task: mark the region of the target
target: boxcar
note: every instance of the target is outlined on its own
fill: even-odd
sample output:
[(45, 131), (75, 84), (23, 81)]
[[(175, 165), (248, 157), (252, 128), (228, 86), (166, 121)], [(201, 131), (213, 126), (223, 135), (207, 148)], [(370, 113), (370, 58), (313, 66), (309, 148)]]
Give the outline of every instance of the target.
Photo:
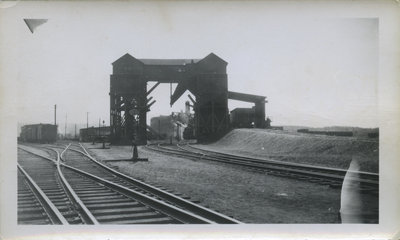
[(109, 126), (106, 126), (102, 127), (97, 127), (83, 128), (79, 130), (79, 140), (83, 142), (98, 141), (102, 141), (103, 137), (104, 139), (105, 137), (106, 141), (109, 141), (110, 133), (110, 128)]
[(52, 143), (56, 141), (57, 139), (57, 127), (56, 125), (48, 124), (34, 124), (30, 125), (23, 125), (21, 129), (20, 140), (27, 142), (44, 143)]

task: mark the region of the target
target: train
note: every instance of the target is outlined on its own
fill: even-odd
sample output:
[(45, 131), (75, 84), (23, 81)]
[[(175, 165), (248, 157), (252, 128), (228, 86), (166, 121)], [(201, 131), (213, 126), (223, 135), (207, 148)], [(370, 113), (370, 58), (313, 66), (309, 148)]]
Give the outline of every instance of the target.
[(57, 139), (57, 125), (49, 124), (33, 124), (29, 125), (25, 125), (21, 127), (21, 131), (20, 135), (19, 140), (24, 142), (39, 143), (54, 143)]

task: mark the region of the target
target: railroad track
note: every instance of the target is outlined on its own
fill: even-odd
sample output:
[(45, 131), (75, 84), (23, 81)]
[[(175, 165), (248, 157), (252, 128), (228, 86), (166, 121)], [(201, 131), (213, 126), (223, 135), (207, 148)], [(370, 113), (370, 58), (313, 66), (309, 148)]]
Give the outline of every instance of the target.
[[(19, 161), (32, 177), (46, 195), (49, 194), (54, 197), (49, 200), (55, 204), (69, 224), (166, 224), (195, 223), (199, 224), (206, 223), (241, 223), (236, 220), (193, 203), (124, 175), (100, 163), (90, 156), (81, 145), (68, 145), (60, 155), (57, 149), (52, 150), (57, 153), (57, 159), (52, 159), (19, 149)], [(42, 221), (47, 223), (50, 221)]]
[(98, 223), (76, 195), (68, 182), (65, 178), (63, 173), (61, 170), (59, 158), (57, 152), (57, 157), (54, 159), (39, 155), (26, 149), (20, 148), (18, 150), (18, 163), (21, 169), (26, 172), (26, 176), (32, 179), (32, 182), (34, 182), (47, 198), (47, 204), (53, 204), (65, 220), (62, 224), (96, 224)]
[(43, 192), (47, 197), (50, 202), (48, 204), (53, 204), (66, 220), (68, 224), (84, 224), (85, 222), (83, 215), (84, 214), (77, 205), (77, 200), (72, 197), (71, 196), (68, 191), (69, 185), (63, 178), (56, 160), (44, 158), (24, 150), (20, 149), (18, 151), (18, 162), (21, 167), (34, 182)]
[(37, 225), (54, 224), (68, 224), (68, 223), (58, 210), (41, 190), (22, 168), (18, 164), (18, 197), (17, 195), (18, 203), (18, 224), (33, 224)]
[[(205, 160), (237, 165), (253, 171), (262, 172), (273, 175), (292, 178), (328, 185), (333, 188), (341, 188), (347, 171), (340, 169), (321, 167), (303, 164), (290, 163), (274, 160), (259, 159), (209, 151), (197, 148), (187, 144), (186, 145), (164, 146), (159, 144), (157, 145), (146, 145), (147, 149), (165, 154), (173, 155), (196, 160)], [(379, 174), (364, 172), (353, 172), (352, 176), (348, 178), (359, 191), (363, 193), (368, 193), (377, 195), (379, 191)]]
[(82, 145), (70, 145), (72, 146), (62, 153), (62, 159), (64, 159), (66, 165), (74, 166), (75, 167), (99, 177), (105, 179), (110, 182), (144, 195), (175, 207), (192, 213), (202, 218), (207, 219), (205, 223), (224, 223), (222, 224), (240, 223), (240, 222), (232, 218), (204, 207), (168, 192), (155, 187), (141, 181), (125, 175), (101, 163), (92, 157), (90, 155)]

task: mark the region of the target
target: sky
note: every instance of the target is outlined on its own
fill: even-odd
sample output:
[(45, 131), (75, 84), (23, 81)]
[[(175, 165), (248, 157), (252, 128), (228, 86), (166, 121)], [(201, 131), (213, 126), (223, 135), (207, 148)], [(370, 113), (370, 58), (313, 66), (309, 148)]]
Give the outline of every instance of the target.
[[(374, 18), (344, 18), (313, 16), (294, 11), (288, 11), (266, 4), (259, 4), (256, 9), (252, 5), (224, 7), (219, 3), (198, 4), (194, 9), (187, 4), (176, 5), (159, 2), (139, 2), (135, 4), (122, 3), (116, 4), (103, 3), (94, 8), (87, 5), (58, 8), (56, 14), (50, 9), (23, 11), (12, 21), (17, 30), (18, 68), (17, 90), (18, 98), (18, 123), (54, 123), (54, 105), (57, 104), (57, 123), (64, 127), (66, 115), (68, 123), (86, 124), (88, 112), (90, 126), (97, 126), (100, 119), (109, 125), (109, 88), (112, 63), (127, 52), (137, 58), (202, 58), (213, 52), (227, 62), (228, 90), (266, 96), (266, 115), (272, 119), (272, 126), (293, 125), (316, 127), (337, 126), (377, 127), (379, 32), (378, 20)], [(188, 100), (187, 92), (170, 109), (169, 102), (169, 84), (161, 84), (151, 95), (156, 101), (148, 115), (148, 119), (155, 116), (168, 114), (184, 109), (184, 102)], [(48, 18), (48, 22), (42, 25), (32, 34), (23, 21), (23, 18)], [(252, 107), (252, 104), (229, 100), (229, 110), (239, 107)], [(155, 83), (149, 82), (148, 89)]]

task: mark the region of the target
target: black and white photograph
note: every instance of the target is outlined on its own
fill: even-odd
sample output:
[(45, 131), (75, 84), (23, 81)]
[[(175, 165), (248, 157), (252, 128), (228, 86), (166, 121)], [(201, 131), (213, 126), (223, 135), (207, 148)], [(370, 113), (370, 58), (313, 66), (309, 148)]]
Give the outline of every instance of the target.
[(399, 209), (396, 195), (390, 195), (399, 184), (392, 171), (399, 166), (396, 144), (399, 139), (398, 82), (394, 65), (400, 63), (389, 48), (396, 46), (387, 36), (398, 37), (387, 20), (399, 18), (399, 5), (394, 1), (337, 2), (319, 1), (290, 2), (268, 1), (241, 2), (233, 1), (143, 1), (59, 2), (1, 2), (0, 19), (9, 21), (0, 25), (1, 64), (2, 96), (2, 114), (12, 125), (2, 124), (2, 139), (7, 134), (7, 153), (15, 155), (7, 161), (7, 174), (2, 176), (13, 183), (2, 185), (2, 197), (7, 204), (0, 208), (12, 213), (12, 228), (27, 238), (32, 237), (26, 227), (35, 227), (44, 234), (42, 226), (55, 225), (69, 226), (88, 225), (94, 229), (110, 229), (101, 227), (149, 226), (170, 229), (186, 226), (245, 227), (303, 224), (333, 226), (331, 229), (361, 232), (367, 230), (378, 232), (383, 223), (389, 225), (383, 239), (399, 230), (394, 226), (400, 219), (387, 208)]

